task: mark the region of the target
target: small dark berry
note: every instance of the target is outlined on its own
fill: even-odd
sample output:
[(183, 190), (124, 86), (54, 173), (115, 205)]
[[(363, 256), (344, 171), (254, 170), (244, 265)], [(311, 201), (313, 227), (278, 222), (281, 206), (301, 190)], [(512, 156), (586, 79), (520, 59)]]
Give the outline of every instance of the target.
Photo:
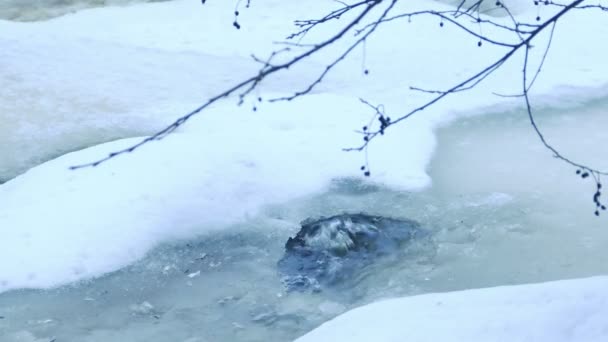
[(367, 126), (363, 126), (363, 129), (362, 127), (363, 131), (367, 131), (368, 127)]
[(368, 75), (369, 74), (369, 70), (367, 69), (365, 69), (364, 72), (365, 75)]
[(444, 23), (442, 22), (440, 22), (440, 27), (443, 27), (444, 25)]
[(599, 216), (600, 212), (599, 214), (599, 211), (596, 210), (595, 213), (596, 216)]
[(254, 113), (255, 112), (257, 111), (257, 107), (255, 105), (253, 108)]
[(480, 47), (482, 46), (482, 42), (480, 41), (478, 41), (477, 46)]
[(234, 15), (235, 13), (235, 16), (237, 16), (239, 15), (239, 11), (235, 11)]
[(540, 16), (537, 16), (536, 19), (536, 21), (540, 21), (541, 20)]
[(581, 172), (581, 170), (576, 170), (576, 174), (579, 175)]
[(589, 173), (587, 172), (583, 172), (585, 173), (581, 174), (582, 179), (583, 178), (587, 178), (589, 175)]
[(367, 177), (369, 177), (371, 175), (370, 171), (366, 171), (365, 173), (364, 171), (364, 175)]
[(360, 169), (360, 170), (364, 171), (362, 170), (365, 170), (365, 166), (361, 166)]
[(235, 21), (233, 24), (234, 27), (238, 29), (242, 28), (241, 27), (239, 23)]

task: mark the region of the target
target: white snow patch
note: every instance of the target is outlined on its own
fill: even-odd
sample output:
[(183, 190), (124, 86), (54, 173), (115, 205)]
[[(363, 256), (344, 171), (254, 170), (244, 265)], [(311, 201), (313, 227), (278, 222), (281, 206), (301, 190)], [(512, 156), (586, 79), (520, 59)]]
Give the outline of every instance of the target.
[(332, 341), (366, 342), (370, 341), (381, 342), (414, 341), (419, 342), (468, 342), (473, 341), (496, 342), (548, 341), (555, 342), (572, 342), (576, 341), (597, 342), (608, 340), (608, 295), (605, 290), (608, 285), (608, 277), (600, 277), (536, 284), (490, 288), (446, 293), (438, 293), (381, 301), (352, 310), (326, 323), (300, 338), (295, 342), (317, 342)]

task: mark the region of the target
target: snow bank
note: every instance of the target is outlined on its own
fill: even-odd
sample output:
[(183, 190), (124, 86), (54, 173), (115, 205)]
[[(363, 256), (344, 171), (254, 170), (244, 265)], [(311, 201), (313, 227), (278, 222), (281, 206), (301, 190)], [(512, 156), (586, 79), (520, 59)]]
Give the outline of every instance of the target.
[(543, 341), (559, 342), (576, 341), (598, 342), (608, 340), (608, 295), (605, 290), (608, 285), (608, 277), (591, 278), (527, 285), (511, 286), (433, 294), (381, 301), (352, 310), (328, 322), (295, 341), (312, 342), (335, 341), (364, 342), (371, 341), (382, 342), (415, 341), (419, 342), (462, 341), (506, 342)]
[[(256, 103), (256, 96), (267, 97), (299, 89), (325, 67), (325, 53), (272, 79), (240, 108), (228, 101), (201, 115), (179, 133), (94, 169), (69, 172), (66, 167), (95, 160), (136, 140), (122, 140), (71, 153), (37, 167), (0, 186), (0, 259), (13, 261), (0, 263), (0, 291), (25, 287), (49, 287), (100, 275), (127, 266), (162, 241), (205, 233), (254, 215), (261, 207), (323, 190), (332, 178), (361, 176), (362, 154), (345, 153), (340, 149), (360, 144), (361, 135), (353, 133), (369, 120), (370, 110), (359, 103), (357, 96), (384, 105), (392, 117), (428, 98), (408, 86), (443, 89), (504, 53), (500, 48), (485, 46), (480, 49), (472, 38), (448, 27), (440, 28), (436, 19), (422, 17), (385, 26), (368, 43), (366, 66), (372, 71), (367, 77), (352, 70), (361, 70), (361, 58), (349, 58), (309, 97), (289, 103)], [(6, 86), (0, 94), (0, 108), (5, 118), (0, 129), (1, 180), (10, 178), (37, 163), (92, 144), (150, 133), (256, 68), (248, 53), (270, 51), (272, 37), (283, 37), (293, 16), (311, 16), (327, 7), (327, 2), (258, 1), (242, 15), (243, 31), (231, 30), (233, 2), (212, 1), (209, 6), (185, 0), (172, 2), (90, 10), (46, 22), (26, 24), (0, 21), (0, 65), (0, 79)], [(416, 190), (431, 184), (425, 170), (434, 148), (433, 128), (459, 114), (478, 113), (489, 107), (513, 106), (513, 101), (495, 97), (491, 92), (513, 93), (518, 90), (520, 65), (512, 62), (475, 91), (449, 98), (394, 129), (370, 148), (373, 181), (402, 189)], [(608, 32), (603, 13), (587, 12), (567, 18), (558, 27), (552, 53), (534, 90), (546, 104), (564, 104), (566, 96), (582, 89), (604, 93), (608, 67), (598, 46), (583, 41), (600, 41)], [(403, 10), (442, 5), (424, 1), (411, 1)], [(393, 44), (395, 29), (408, 44)]]

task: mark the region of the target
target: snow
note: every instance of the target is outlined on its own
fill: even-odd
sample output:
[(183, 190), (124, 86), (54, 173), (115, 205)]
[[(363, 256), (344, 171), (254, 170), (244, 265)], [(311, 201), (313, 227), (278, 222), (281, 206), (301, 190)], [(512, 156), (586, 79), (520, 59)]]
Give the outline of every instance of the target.
[(608, 323), (606, 319), (608, 312), (608, 296), (605, 290), (608, 285), (608, 276), (515, 286), (508, 286), (444, 293), (438, 293), (380, 301), (350, 311), (324, 324), (300, 338), (296, 342), (348, 341), (353, 342), (373, 341), (382, 342), (413, 341), (421, 342), (458, 341), (512, 342), (537, 341), (565, 342), (572, 341), (606, 341), (608, 337)]
[[(6, 86), (0, 96), (0, 109), (8, 118), (0, 128), (1, 180), (11, 180), (0, 186), (0, 259), (13, 261), (0, 263), (0, 292), (20, 288), (46, 288), (100, 276), (128, 265), (162, 242), (196, 236), (224, 228), (255, 215), (263, 207), (325, 190), (332, 179), (343, 177), (362, 177), (359, 167), (364, 161), (363, 154), (345, 153), (340, 149), (359, 145), (362, 136), (352, 132), (366, 123), (372, 113), (357, 100), (360, 95), (396, 114), (429, 98), (407, 88), (411, 86), (442, 89), (502, 54), (502, 50), (489, 46), (479, 49), (469, 36), (456, 30), (440, 29), (435, 18), (421, 17), (384, 27), (367, 44), (366, 66), (372, 71), (368, 78), (355, 71), (361, 69), (361, 58), (346, 59), (313, 95), (288, 103), (257, 103), (255, 97), (272, 98), (300, 88), (324, 67), (327, 54), (343, 46), (339, 44), (287, 72), (272, 78), (240, 108), (232, 100), (220, 103), (170, 137), (93, 169), (69, 171), (69, 166), (95, 160), (137, 141), (228, 85), (257, 69), (249, 54), (267, 55), (273, 40), (283, 38), (294, 16), (314, 15), (327, 5), (312, 1), (303, 5), (278, 1), (257, 2), (241, 16), (243, 31), (230, 30), (233, 6), (216, 0), (203, 7), (197, 2), (183, 1), (87, 10), (45, 22), (19, 23), (0, 21), (0, 65), (0, 79)], [(517, 91), (520, 64), (512, 63), (484, 83), (484, 87), (437, 104), (422, 115), (416, 115), (374, 143), (368, 154), (375, 183), (412, 191), (431, 185), (425, 170), (435, 146), (434, 128), (459, 116), (482, 113), (487, 107), (515, 107), (514, 101), (496, 97), (491, 92), (512, 93)], [(567, 105), (575, 93), (576, 101), (605, 93), (608, 65), (598, 46), (578, 37), (599, 41), (608, 34), (603, 15), (590, 12), (560, 21), (551, 57), (534, 89), (539, 103)], [(397, 28), (408, 45), (386, 43)], [(428, 1), (411, 1), (404, 10), (428, 6)], [(386, 63), (386, 56), (406, 62)], [(65, 154), (100, 142), (104, 144)], [(323, 36), (323, 32), (312, 32), (311, 38)]]

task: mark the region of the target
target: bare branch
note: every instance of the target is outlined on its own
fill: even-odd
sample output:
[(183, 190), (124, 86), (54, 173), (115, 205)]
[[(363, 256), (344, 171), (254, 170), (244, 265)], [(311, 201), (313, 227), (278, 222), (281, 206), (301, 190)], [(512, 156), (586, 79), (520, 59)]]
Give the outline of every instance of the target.
[(392, 121), (383, 129), (374, 131), (367, 134), (363, 144), (358, 147), (343, 149), (346, 151), (363, 151), (371, 141), (387, 129), (436, 103), (445, 97), (464, 88), (469, 87), (473, 84), (479, 84), (481, 79), (486, 77), (495, 71), (515, 54), (519, 50), (523, 47), (528, 47), (531, 41), (546, 28), (554, 23), (571, 9), (585, 0), (574, 0), (571, 4), (560, 11), (540, 25), (523, 41), (513, 47), (504, 55), (488, 66), (466, 79), (445, 91), (441, 92), (431, 100)]
[(225, 91), (209, 99), (203, 104), (187, 114), (179, 118), (163, 129), (153, 135), (142, 140), (136, 144), (124, 149), (109, 154), (105, 157), (96, 161), (79, 165), (71, 166), (71, 170), (88, 167), (94, 167), (120, 155), (132, 152), (144, 145), (150, 142), (162, 139), (182, 125), (195, 115), (199, 113), (221, 99), (226, 98), (239, 90), (249, 86), (244, 93), (249, 93), (266, 77), (277, 72), (288, 68), (302, 60), (322, 50), (340, 39), (355, 26), (375, 7), (383, 1), (381, 0), (375, 0), (373, 1), (367, 1), (367, 7), (354, 19), (335, 35), (305, 52), (284, 63), (264, 68), (256, 75), (249, 78), (239, 83)]

